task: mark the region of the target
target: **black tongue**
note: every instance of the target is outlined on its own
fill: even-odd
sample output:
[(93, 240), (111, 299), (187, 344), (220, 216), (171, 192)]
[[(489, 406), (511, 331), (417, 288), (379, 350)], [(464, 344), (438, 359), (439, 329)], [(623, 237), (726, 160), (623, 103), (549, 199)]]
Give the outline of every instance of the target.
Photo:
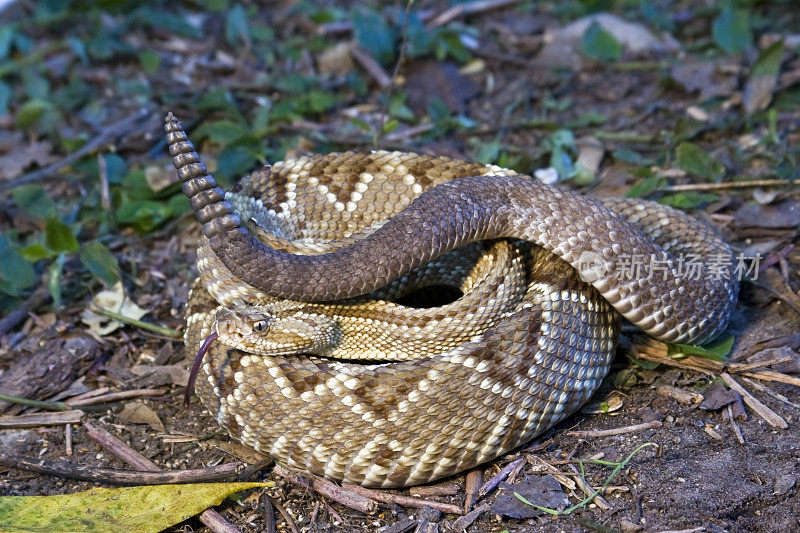
[(212, 342), (218, 338), (218, 334), (215, 330), (206, 338), (199, 350), (193, 362), (188, 380), (184, 397), (184, 405), (189, 405), (194, 388), (195, 382), (204, 357), (208, 350)]

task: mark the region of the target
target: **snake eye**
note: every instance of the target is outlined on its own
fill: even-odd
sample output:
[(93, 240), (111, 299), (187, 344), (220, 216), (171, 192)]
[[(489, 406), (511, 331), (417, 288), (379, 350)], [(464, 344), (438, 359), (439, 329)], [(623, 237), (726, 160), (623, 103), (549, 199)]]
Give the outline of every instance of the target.
[(268, 326), (268, 322), (265, 320), (259, 320), (253, 323), (253, 331), (259, 333), (261, 333), (267, 330)]

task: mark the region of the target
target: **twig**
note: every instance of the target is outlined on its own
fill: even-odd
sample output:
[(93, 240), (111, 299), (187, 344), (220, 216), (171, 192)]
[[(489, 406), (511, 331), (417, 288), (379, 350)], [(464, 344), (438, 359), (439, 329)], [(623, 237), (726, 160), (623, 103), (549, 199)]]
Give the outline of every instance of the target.
[(785, 429), (789, 427), (785, 420), (757, 399), (736, 381), (733, 378), (729, 373), (722, 373), (720, 376), (727, 385), (741, 395), (745, 403), (750, 407), (769, 424), (774, 427)]
[(464, 504), (464, 513), (469, 512), (473, 505), (477, 502), (478, 492), (483, 483), (483, 476), (481, 468), (477, 468), (469, 472), (466, 477), (466, 487), (465, 492), (466, 492)]
[[(264, 531), (267, 533), (276, 533), (277, 529), (277, 525), (275, 515), (275, 509), (270, 496), (264, 492), (259, 499), (263, 502), (265, 524)], [(318, 509), (318, 501), (315, 507), (315, 513), (312, 514), (311, 523), (314, 524), (316, 510)]]
[(459, 506), (431, 500), (416, 498), (399, 494), (389, 491), (385, 491), (370, 489), (355, 485), (343, 483), (342, 488), (365, 497), (369, 498), (378, 502), (394, 504), (409, 508), (423, 508), (427, 506), (445, 513), (459, 515), (463, 514), (463, 509)]
[(71, 406), (92, 405), (92, 404), (109, 402), (124, 399), (143, 396), (159, 396), (165, 394), (166, 390), (162, 389), (135, 389), (133, 390), (119, 391), (92, 397), (89, 397), (76, 400), (72, 399), (66, 400), (66, 404)]
[(444, 483), (428, 486), (422, 486), (412, 487), (408, 490), (412, 496), (423, 498), (441, 496), (452, 496), (458, 494), (460, 488), (458, 484), (452, 483)]
[(46, 401), (34, 400), (0, 393), (0, 401), (3, 401), (31, 407), (53, 411), (69, 411), (74, 408), (66, 403), (58, 401)]
[(81, 480), (115, 484), (152, 485), (156, 484), (193, 483), (225, 480), (235, 476), (242, 463), (234, 462), (206, 468), (161, 472), (145, 472), (106, 468), (98, 468), (5, 453), (0, 450), (0, 466)]
[(725, 414), (729, 421), (733, 432), (740, 444), (745, 444), (746, 442), (740, 427), (734, 416), (733, 411), (732, 405), (729, 404), (726, 408)]
[(519, 465), (525, 462), (525, 457), (521, 457), (508, 464), (504, 467), (494, 476), (480, 487), (478, 494), (478, 499), (482, 498), (499, 486), (499, 484), (507, 478), (511, 471)]
[(711, 190), (723, 190), (740, 188), (759, 187), (786, 186), (795, 185), (798, 183), (787, 180), (781, 179), (767, 179), (763, 180), (739, 181), (716, 183), (701, 183), (683, 184), (667, 186), (657, 189), (660, 192), (702, 191)]
[(385, 89), (391, 86), (392, 81), (388, 75), (372, 56), (358, 46), (355, 45), (351, 47), (350, 53), (352, 57), (362, 66), (378, 85), (381, 89)]
[(277, 509), (284, 519), (290, 528), (293, 533), (300, 533), (300, 530), (296, 522), (292, 516), (288, 514), (285, 508), (276, 501), (273, 501), (272, 503), (276, 510)]
[[(161, 471), (160, 467), (113, 435), (101, 428), (96, 428), (88, 422), (84, 423), (90, 437), (97, 442), (105, 449), (137, 470), (142, 471)], [(215, 533), (240, 533), (238, 529), (233, 526), (213, 509), (205, 509), (198, 518)]]
[(399, 521), (384, 528), (380, 530), (379, 529), (380, 533), (405, 533), (412, 530), (416, 528), (419, 522), (412, 518), (407, 518), (407, 519)]
[(656, 429), (662, 427), (662, 422), (656, 420), (650, 422), (622, 427), (603, 430), (567, 431), (566, 435), (572, 437), (584, 438), (603, 437), (631, 433), (649, 429)]
[(742, 379), (751, 386), (762, 392), (769, 395), (787, 405), (796, 409), (800, 410), (800, 404), (795, 403), (789, 400), (787, 397), (760, 383), (747, 378), (748, 377), (743, 377)]
[(611, 509), (611, 507), (605, 499), (600, 495), (600, 491), (596, 491), (580, 473), (574, 465), (570, 464), (566, 466), (571, 469), (576, 474), (580, 474), (575, 479), (576, 483), (584, 493), (587, 496), (591, 496), (594, 494), (593, 502), (603, 511), (607, 511)]
[(478, 518), (491, 507), (488, 503), (485, 503), (480, 506), (455, 520), (452, 525), (452, 530), (459, 532), (465, 531)]
[(50, 293), (44, 285), (40, 285), (21, 305), (9, 313), (7, 316), (0, 320), (0, 336), (2, 336), (12, 329), (20, 322), (27, 317), (29, 312), (34, 309), (47, 302), (50, 298)]
[(104, 129), (95, 137), (85, 144), (81, 148), (48, 166), (23, 175), (15, 179), (0, 183), (0, 191), (10, 189), (22, 185), (44, 180), (55, 174), (63, 168), (68, 166), (104, 145), (125, 134), (142, 118), (149, 114), (149, 109), (141, 109), (121, 120), (116, 122)]
[(71, 456), (73, 453), (73, 439), (72, 432), (73, 424), (69, 423), (65, 425), (65, 452), (67, 456)]
[(115, 436), (103, 429), (94, 427), (90, 422), (87, 421), (83, 424), (86, 429), (89, 437), (96, 441), (105, 449), (135, 469), (141, 471), (149, 471), (154, 472), (162, 470), (157, 464), (142, 455)]
[(536, 470), (545, 472), (551, 475), (564, 487), (568, 490), (573, 491), (578, 487), (575, 482), (564, 473), (548, 462), (538, 456), (532, 455), (530, 457), (539, 462), (539, 469), (534, 464), (534, 469)]
[(80, 422), (84, 411), (76, 410), (64, 411), (44, 413), (37, 413), (25, 414), (14, 416), (0, 416), (0, 429), (19, 428), (33, 428), (48, 425), (61, 425)]
[[(377, 512), (378, 508), (378, 503), (372, 499), (339, 486), (332, 482), (316, 476), (306, 475), (301, 474), (282, 465), (276, 465), (273, 471), (288, 481), (307, 488), (312, 488), (321, 495), (329, 498), (350, 508), (366, 514), (371, 514)], [(312, 479), (309, 484), (309, 477)]]
[(431, 28), (443, 25), (461, 16), (476, 14), (496, 9), (507, 7), (521, 2), (521, 0), (473, 0), (475, 1), (459, 4), (446, 10), (431, 20), (427, 27)]
[(183, 338), (183, 334), (180, 332), (171, 328), (156, 325), (145, 322), (102, 308), (93, 305), (90, 309), (93, 313), (111, 318), (125, 324), (131, 325), (162, 335), (169, 338), (179, 340)]

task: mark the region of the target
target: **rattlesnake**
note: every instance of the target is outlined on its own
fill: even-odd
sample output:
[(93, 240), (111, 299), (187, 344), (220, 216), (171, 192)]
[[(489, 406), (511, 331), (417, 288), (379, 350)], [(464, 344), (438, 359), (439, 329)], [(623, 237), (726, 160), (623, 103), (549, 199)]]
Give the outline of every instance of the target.
[[(620, 314), (651, 335), (668, 342), (704, 342), (723, 332), (738, 292), (730, 249), (708, 226), (676, 210), (650, 202), (628, 199), (594, 199), (494, 166), (403, 152), (338, 153), (281, 161), (245, 177), (227, 195), (216, 185), (175, 118), (169, 113), (164, 123), (172, 159), (203, 231), (198, 256), (199, 274), (188, 301), (185, 340), (189, 353), (201, 352), (200, 378), (195, 388), (203, 403), (233, 437), (285, 463), (336, 480), (378, 487), (396, 487), (428, 482), (468, 469), (521, 445), (576, 410), (591, 396), (608, 370), (617, 342)], [(227, 342), (203, 342), (224, 329), (257, 336), (274, 325), (270, 317), (248, 306), (290, 300), (293, 320), (312, 320), (330, 305), (349, 305), (403, 275), (414, 275), (432, 261), (471, 242), (505, 238), (526, 241), (528, 245), (509, 244), (523, 256), (525, 284), (520, 297), (507, 304), (491, 323), (453, 345), (442, 339), (440, 353), (419, 353), (404, 361), (351, 361), (296, 353), (254, 354), (249, 340), (229, 336)], [(468, 287), (465, 296), (448, 305), (466, 302), (468, 316), (494, 304), (477, 299)], [(692, 276), (682, 270), (684, 255), (717, 268)], [(401, 328), (377, 308), (378, 329)], [(438, 333), (436, 309), (432, 309), (433, 331)], [(315, 249), (316, 242), (328, 243), (329, 248)]]

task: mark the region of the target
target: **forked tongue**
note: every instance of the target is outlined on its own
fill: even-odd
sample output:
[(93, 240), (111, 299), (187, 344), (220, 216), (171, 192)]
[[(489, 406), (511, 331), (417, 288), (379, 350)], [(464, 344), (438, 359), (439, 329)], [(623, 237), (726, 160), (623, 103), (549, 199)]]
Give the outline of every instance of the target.
[(213, 341), (217, 339), (219, 335), (215, 330), (206, 338), (194, 359), (186, 387), (184, 399), (184, 405), (189, 405), (194, 388), (195, 382), (204, 357)]

